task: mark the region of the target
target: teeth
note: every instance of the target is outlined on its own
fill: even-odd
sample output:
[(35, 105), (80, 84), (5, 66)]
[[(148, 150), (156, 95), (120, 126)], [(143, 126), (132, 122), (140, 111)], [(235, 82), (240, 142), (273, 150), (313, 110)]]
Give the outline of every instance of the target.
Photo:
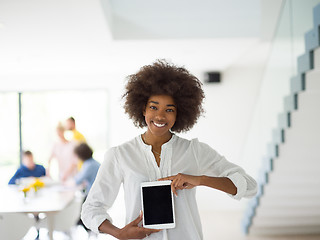
[(166, 125), (164, 124), (159, 124), (154, 122), (154, 125), (158, 127), (162, 127)]

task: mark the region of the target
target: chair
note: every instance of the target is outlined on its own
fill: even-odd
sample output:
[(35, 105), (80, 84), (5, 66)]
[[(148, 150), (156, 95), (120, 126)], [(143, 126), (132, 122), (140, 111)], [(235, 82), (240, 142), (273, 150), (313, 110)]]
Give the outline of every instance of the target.
[[(81, 207), (83, 202), (83, 197), (78, 197), (75, 197), (73, 200), (66, 208), (59, 212), (53, 215), (54, 227), (54, 231), (59, 231), (67, 233), (69, 233), (71, 227), (75, 226), (80, 218)], [(45, 219), (40, 220), (38, 224), (38, 227), (47, 227), (47, 218), (43, 218)]]
[(27, 214), (19, 213), (0, 213), (0, 239), (21, 240), (35, 223), (34, 219), (30, 218), (29, 218)]

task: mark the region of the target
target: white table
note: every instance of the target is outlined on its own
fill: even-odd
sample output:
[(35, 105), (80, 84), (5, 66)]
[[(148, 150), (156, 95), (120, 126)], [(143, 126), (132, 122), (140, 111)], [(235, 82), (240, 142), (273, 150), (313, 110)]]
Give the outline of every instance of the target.
[(76, 189), (70, 188), (65, 188), (61, 186), (44, 187), (31, 197), (24, 198), (23, 193), (17, 188), (19, 187), (11, 186), (0, 189), (0, 213), (29, 213), (36, 214), (43, 213), (47, 214), (49, 239), (53, 239), (54, 221), (54, 214), (64, 209), (74, 198)]

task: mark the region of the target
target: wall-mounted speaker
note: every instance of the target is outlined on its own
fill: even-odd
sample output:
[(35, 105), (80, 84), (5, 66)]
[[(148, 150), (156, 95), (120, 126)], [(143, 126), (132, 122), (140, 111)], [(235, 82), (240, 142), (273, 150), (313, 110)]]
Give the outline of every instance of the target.
[(206, 79), (207, 77), (206, 82), (209, 83), (220, 83), (221, 81), (221, 76), (220, 72), (208, 72), (207, 71), (206, 76), (207, 74)]

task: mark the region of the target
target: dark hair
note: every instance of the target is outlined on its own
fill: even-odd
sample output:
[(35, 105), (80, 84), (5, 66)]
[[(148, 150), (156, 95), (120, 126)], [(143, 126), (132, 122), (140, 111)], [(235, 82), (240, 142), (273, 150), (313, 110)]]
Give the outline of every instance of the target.
[(79, 144), (74, 150), (75, 153), (81, 160), (85, 161), (91, 158), (92, 158), (93, 151), (92, 150), (88, 145), (89, 144), (83, 143)]
[(74, 116), (73, 118), (72, 116), (67, 119), (70, 120), (74, 122), (75, 124), (75, 121)]
[(27, 150), (23, 152), (23, 155), (28, 156), (33, 156), (32, 152), (28, 150)]
[(123, 97), (125, 101), (124, 107), (125, 111), (133, 121), (136, 127), (143, 127), (147, 126), (143, 115), (148, 99), (153, 95), (168, 95), (173, 98), (177, 107), (177, 114), (176, 121), (171, 130), (177, 132), (189, 131), (197, 121), (199, 117), (203, 112), (202, 104), (204, 97), (204, 93), (201, 87), (202, 83), (193, 75), (188, 72), (184, 67), (178, 67), (163, 60), (158, 60), (151, 65), (143, 66), (137, 73), (127, 77), (128, 81), (126, 87), (126, 91)]

